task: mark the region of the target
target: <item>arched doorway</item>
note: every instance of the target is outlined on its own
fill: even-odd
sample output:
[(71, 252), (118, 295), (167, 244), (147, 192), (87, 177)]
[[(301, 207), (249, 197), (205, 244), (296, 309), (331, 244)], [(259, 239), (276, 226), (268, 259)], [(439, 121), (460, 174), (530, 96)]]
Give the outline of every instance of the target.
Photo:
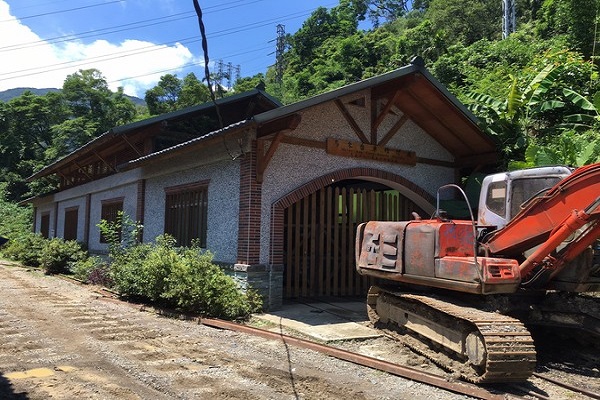
[(399, 191), (377, 179), (370, 180), (351, 178), (338, 181), (332, 179), (332, 183), (297, 199), (283, 210), (283, 230), (284, 298), (338, 296), (360, 296), (365, 295), (370, 284), (369, 278), (360, 276), (355, 269), (355, 237), (358, 224), (371, 220), (400, 221), (410, 219), (411, 213), (416, 212), (425, 215), (421, 207)]

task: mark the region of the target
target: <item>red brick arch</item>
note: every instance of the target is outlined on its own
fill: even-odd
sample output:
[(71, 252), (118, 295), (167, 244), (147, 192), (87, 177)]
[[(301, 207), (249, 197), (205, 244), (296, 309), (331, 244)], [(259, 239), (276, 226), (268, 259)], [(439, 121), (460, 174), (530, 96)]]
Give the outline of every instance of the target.
[(419, 186), (403, 177), (390, 172), (372, 168), (358, 168), (353, 168), (335, 171), (317, 178), (301, 186), (273, 203), (271, 215), (271, 231), (269, 263), (272, 265), (284, 264), (283, 255), (284, 245), (283, 241), (284, 233), (284, 213), (285, 209), (300, 200), (321, 189), (330, 185), (335, 182), (350, 179), (360, 179), (374, 181), (382, 183), (397, 189), (399, 186), (407, 192), (411, 194), (411, 197), (418, 199), (422, 209), (424, 204), (432, 205), (435, 204), (435, 198)]

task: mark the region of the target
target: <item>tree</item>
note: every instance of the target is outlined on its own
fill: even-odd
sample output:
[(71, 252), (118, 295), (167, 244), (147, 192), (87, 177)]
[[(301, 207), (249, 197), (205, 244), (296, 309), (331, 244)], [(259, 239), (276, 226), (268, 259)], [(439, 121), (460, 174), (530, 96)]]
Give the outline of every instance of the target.
[(83, 118), (86, 124), (92, 122), (97, 126), (95, 134), (98, 135), (119, 124), (129, 123), (134, 120), (136, 109), (134, 104), (124, 96), (121, 88), (116, 95), (110, 90), (106, 81), (99, 70), (95, 69), (89, 69), (87, 70), (80, 70), (76, 73), (70, 75), (65, 79), (62, 92), (67, 102), (72, 114), (72, 118)]
[(210, 94), (208, 88), (198, 80), (194, 73), (190, 73), (181, 81), (176, 75), (168, 74), (161, 77), (157, 86), (147, 91), (145, 97), (150, 115), (158, 115), (178, 110), (186, 107), (203, 103), (210, 100)]
[(391, 22), (406, 14), (409, 10), (410, 2), (406, 0), (367, 0), (368, 14), (369, 18), (375, 27), (379, 27), (382, 21), (385, 23)]
[[(571, 149), (583, 150), (580, 140), (575, 138), (578, 133), (585, 134), (592, 149), (585, 159), (592, 159), (599, 149), (600, 138), (597, 133), (599, 119), (595, 106), (581, 94), (571, 88), (590, 89), (585, 81), (590, 72), (588, 63), (582, 62), (580, 57), (570, 57), (571, 53), (565, 52), (557, 54), (546, 54), (539, 58), (546, 64), (532, 78), (525, 73), (520, 77), (508, 75), (510, 84), (505, 97), (501, 99), (494, 98), (486, 93), (472, 93), (470, 97), (471, 101), (469, 105), (473, 112), (483, 118), (487, 128), (499, 141), (508, 161), (530, 161), (536, 158), (532, 156), (534, 151), (547, 154), (556, 153), (559, 147), (564, 153), (563, 161), (576, 162), (577, 156), (573, 151), (567, 151), (569, 145)], [(558, 57), (562, 62), (552, 62), (554, 57)], [(540, 157), (537, 162), (541, 162), (544, 158)], [(589, 142), (589, 138), (597, 138)]]
[(52, 144), (52, 126), (62, 120), (67, 118), (68, 113), (61, 95), (57, 93), (49, 93), (44, 96), (38, 96), (26, 91), (20, 96), (11, 100), (2, 107), (3, 129), (0, 130), (0, 181), (7, 182), (6, 190), (8, 199), (18, 200), (29, 191), (24, 179), (44, 164), (46, 151)]
[(469, 45), (481, 39), (497, 39), (501, 37), (502, 5), (501, 1), (495, 0), (464, 0), (459, 2), (455, 1), (439, 0), (431, 0), (428, 7), (426, 14), (437, 34), (441, 34), (449, 44), (460, 43), (464, 45)]
[(182, 82), (178, 79), (176, 75), (168, 74), (160, 77), (159, 83), (153, 88), (147, 91), (145, 96), (145, 100), (151, 115), (157, 115), (177, 110), (177, 101), (182, 89)]
[(550, 37), (563, 34), (568, 36), (573, 49), (579, 50), (583, 53), (584, 57), (589, 58), (592, 54), (593, 45), (595, 41), (595, 28), (599, 0), (545, 0), (541, 6), (540, 15), (540, 19), (537, 25), (537, 32), (541, 38), (546, 39)]
[(202, 83), (196, 76), (194, 73), (190, 73), (184, 77), (182, 84), (180, 95), (177, 102), (178, 107), (181, 108), (201, 104), (211, 100), (210, 93), (207, 86)]

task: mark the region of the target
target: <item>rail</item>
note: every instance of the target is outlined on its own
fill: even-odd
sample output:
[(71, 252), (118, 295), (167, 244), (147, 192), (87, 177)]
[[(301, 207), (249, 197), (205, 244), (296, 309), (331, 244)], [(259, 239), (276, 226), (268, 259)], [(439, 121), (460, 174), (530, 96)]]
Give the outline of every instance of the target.
[(450, 382), (444, 377), (421, 371), (408, 367), (367, 356), (351, 352), (341, 349), (278, 333), (222, 320), (201, 318), (198, 322), (204, 325), (216, 328), (229, 330), (246, 333), (272, 340), (281, 340), (288, 344), (303, 348), (310, 349), (333, 357), (360, 365), (379, 370), (415, 381), (427, 384), (456, 393), (486, 400), (505, 400), (506, 396), (493, 393), (481, 387), (472, 384), (460, 382)]

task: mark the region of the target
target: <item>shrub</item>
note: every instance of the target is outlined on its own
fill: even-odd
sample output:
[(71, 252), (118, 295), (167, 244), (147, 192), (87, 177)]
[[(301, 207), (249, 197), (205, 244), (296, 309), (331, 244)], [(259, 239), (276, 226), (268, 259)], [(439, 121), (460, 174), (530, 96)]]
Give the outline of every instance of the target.
[(184, 311), (204, 314), (208, 316), (229, 319), (243, 318), (260, 309), (262, 305), (259, 297), (252, 292), (246, 293), (242, 292), (234, 280), (223, 272), (220, 267), (212, 263), (212, 255), (208, 252), (203, 252), (196, 246), (189, 248), (176, 248), (174, 239), (167, 235), (157, 237), (155, 244), (140, 244), (120, 249), (110, 266), (110, 274), (116, 290), (122, 295), (133, 298), (147, 300), (178, 308)]
[(44, 269), (47, 274), (51, 274), (66, 273), (70, 272), (69, 264), (79, 261), (85, 260), (87, 257), (87, 253), (78, 242), (71, 240), (66, 241), (60, 238), (52, 238), (54, 239), (47, 240), (40, 254), (40, 266)]
[(70, 270), (75, 278), (87, 283), (109, 287), (113, 284), (110, 274), (110, 270), (106, 262), (104, 262), (100, 257), (89, 257), (85, 259), (76, 261), (70, 264)]
[(124, 296), (135, 298), (144, 298), (145, 296), (147, 284), (146, 285), (147, 278), (144, 272), (144, 263), (146, 258), (150, 252), (152, 247), (148, 244), (139, 244), (130, 247), (111, 262), (110, 267), (110, 277), (113, 281), (114, 289)]
[(2, 251), (3, 255), (13, 260), (21, 262), (24, 265), (34, 267), (38, 267), (41, 265), (42, 251), (45, 246), (47, 240), (38, 234), (28, 233), (19, 236), (10, 240), (3, 246)]
[(220, 267), (212, 263), (212, 254), (208, 252), (203, 252), (198, 248), (184, 248), (181, 255), (181, 262), (174, 264), (169, 280), (169, 287), (163, 296), (175, 305), (185, 311), (200, 312), (205, 315), (227, 319), (246, 318), (250, 313), (260, 310), (262, 304), (258, 296), (251, 292), (243, 293), (233, 279), (225, 274)]

